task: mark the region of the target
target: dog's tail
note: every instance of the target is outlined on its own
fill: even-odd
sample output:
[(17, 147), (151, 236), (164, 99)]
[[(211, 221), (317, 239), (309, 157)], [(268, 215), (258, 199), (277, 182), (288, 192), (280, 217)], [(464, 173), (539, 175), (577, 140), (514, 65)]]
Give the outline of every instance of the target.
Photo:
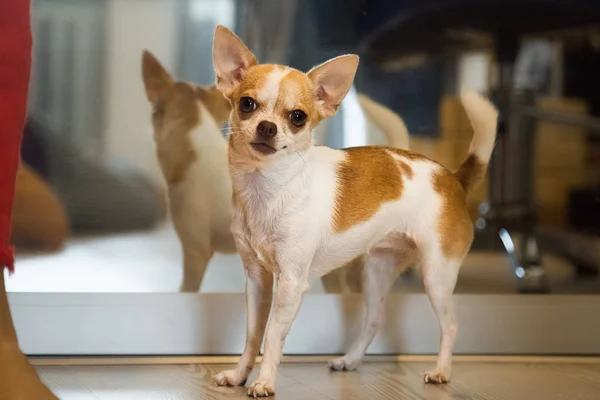
[(460, 97), (464, 108), (474, 131), (467, 158), (460, 166), (455, 175), (467, 193), (470, 193), (484, 178), (494, 146), (495, 142), (497, 127), (498, 111), (490, 101), (478, 93), (471, 91), (462, 91)]
[(408, 150), (409, 148), (409, 136), (407, 128), (402, 118), (393, 111), (363, 94), (359, 94), (358, 97), (360, 105), (367, 116), (384, 134), (387, 138), (388, 144), (391, 147)]

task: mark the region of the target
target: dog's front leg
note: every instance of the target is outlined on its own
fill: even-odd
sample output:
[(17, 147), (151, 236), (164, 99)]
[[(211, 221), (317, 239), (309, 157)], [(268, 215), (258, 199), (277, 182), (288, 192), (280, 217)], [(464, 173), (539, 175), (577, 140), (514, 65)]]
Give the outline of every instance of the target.
[(244, 351), (235, 369), (223, 371), (214, 377), (214, 381), (220, 386), (239, 386), (244, 385), (255, 364), (259, 352), (262, 345), (265, 330), (271, 306), (273, 293), (273, 274), (265, 270), (259, 261), (249, 248), (240, 243), (238, 243), (246, 273), (246, 295), (247, 317), (247, 336)]
[(255, 364), (259, 352), (262, 344), (266, 323), (268, 319), (272, 297), (273, 277), (271, 273), (259, 273), (256, 275), (248, 271), (246, 288), (247, 308), (247, 335), (245, 347), (241, 357), (235, 369), (231, 370), (222, 371), (214, 377), (214, 381), (220, 386), (240, 386), (244, 385)]
[(248, 394), (253, 397), (261, 397), (274, 395), (277, 367), (279, 363), (285, 339), (296, 316), (300, 305), (303, 294), (307, 287), (307, 282), (306, 277), (288, 273), (281, 271), (278, 276), (277, 283), (277, 290), (273, 307), (273, 311), (267, 332), (263, 359), (258, 377), (254, 383), (249, 386)]

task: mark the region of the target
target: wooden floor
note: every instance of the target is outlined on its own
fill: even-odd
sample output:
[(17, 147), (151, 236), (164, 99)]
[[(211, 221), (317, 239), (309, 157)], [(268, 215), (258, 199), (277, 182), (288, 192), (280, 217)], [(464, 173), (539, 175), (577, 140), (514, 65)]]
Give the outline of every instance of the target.
[[(381, 399), (476, 400), (585, 400), (600, 399), (600, 364), (542, 363), (504, 363), (462, 362), (454, 365), (452, 383), (444, 386), (424, 385), (422, 377), (423, 373), (432, 367), (432, 363), (366, 363), (356, 372), (332, 373), (322, 364), (285, 364), (281, 366), (276, 391), (275, 399), (292, 400), (373, 400)], [(245, 388), (221, 388), (211, 384), (211, 375), (229, 366), (219, 365), (156, 365), (152, 366), (42, 366), (36, 367), (42, 378), (62, 400), (138, 400), (169, 399), (176, 400), (191, 399), (214, 400), (247, 398)]]

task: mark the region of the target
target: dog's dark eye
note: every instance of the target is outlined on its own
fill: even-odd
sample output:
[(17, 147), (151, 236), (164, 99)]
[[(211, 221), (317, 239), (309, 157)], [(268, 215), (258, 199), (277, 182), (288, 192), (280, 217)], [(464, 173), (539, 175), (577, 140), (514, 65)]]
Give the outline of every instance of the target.
[(250, 97), (242, 97), (240, 100), (239, 109), (244, 113), (249, 113), (255, 110), (257, 107), (255, 100)]
[(303, 127), (301, 126), (305, 125), (307, 116), (306, 113), (300, 110), (295, 110), (290, 113), (290, 119), (293, 124), (298, 127)]

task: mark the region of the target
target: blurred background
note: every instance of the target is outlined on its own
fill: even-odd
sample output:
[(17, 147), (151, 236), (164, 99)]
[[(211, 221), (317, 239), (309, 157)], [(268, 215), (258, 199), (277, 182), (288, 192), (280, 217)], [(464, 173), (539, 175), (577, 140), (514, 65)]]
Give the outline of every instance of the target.
[[(34, 55), (28, 115), (14, 209), (13, 242), (18, 251), (17, 273), (6, 280), (9, 292), (177, 292), (181, 281), (181, 248), (168, 217), (164, 183), (152, 139), (151, 109), (145, 96), (140, 71), (141, 52), (148, 48), (176, 78), (208, 86), (214, 79), (211, 56), (213, 30), (220, 23), (237, 32), (262, 62), (284, 63), (305, 70), (336, 55), (351, 52), (362, 56), (355, 87), (339, 113), (318, 131), (317, 141), (335, 148), (367, 144), (386, 144), (385, 134), (362, 112), (355, 94), (364, 94), (402, 116), (410, 132), (410, 148), (455, 170), (465, 157), (472, 131), (456, 95), (463, 86), (491, 95), (502, 112), (498, 143), (487, 180), (470, 199), (470, 210), (478, 231), (475, 245), (459, 277), (457, 293), (506, 293), (527, 292), (600, 294), (600, 120), (600, 79), (600, 3), (574, 0), (465, 1), (361, 0), (33, 0)], [(200, 292), (244, 292), (244, 273), (238, 255), (216, 255), (210, 264)], [(403, 292), (421, 292), (421, 282), (410, 272), (401, 277), (395, 288)], [(311, 291), (323, 292), (321, 281), (314, 280)]]

